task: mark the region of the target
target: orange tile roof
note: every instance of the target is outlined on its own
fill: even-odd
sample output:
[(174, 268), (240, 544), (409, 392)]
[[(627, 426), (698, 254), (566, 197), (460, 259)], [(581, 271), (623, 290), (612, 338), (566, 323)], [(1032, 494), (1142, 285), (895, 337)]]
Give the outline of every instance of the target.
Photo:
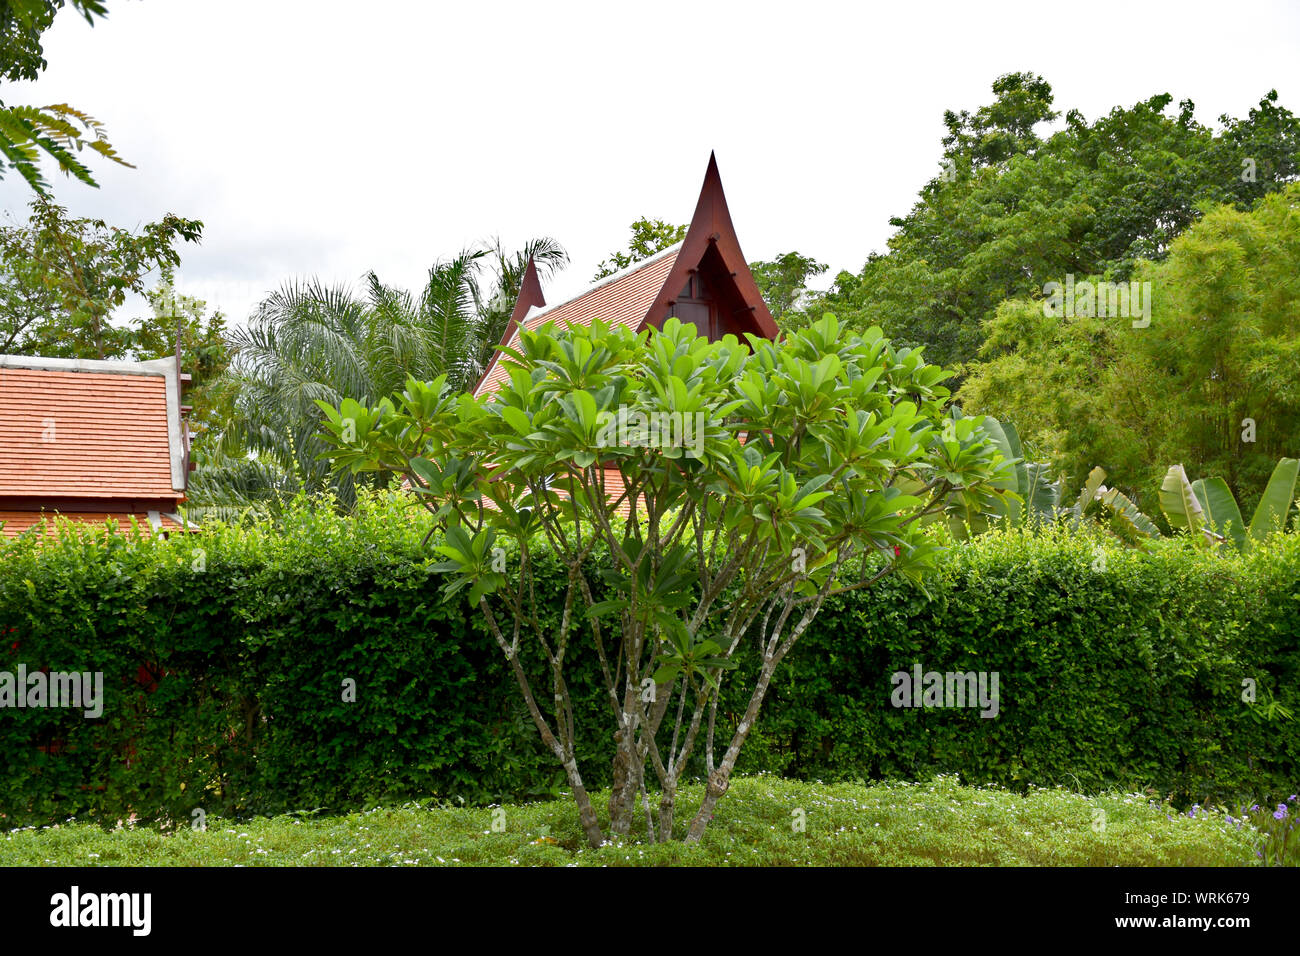
[[(5, 523), (2, 531), (3, 537), (15, 537), (33, 526), (41, 525), (43, 534), (54, 533), (54, 516), (58, 512), (0, 511), (0, 522)], [(101, 524), (107, 521), (116, 521), (123, 532), (128, 531), (132, 515), (136, 518), (143, 534), (147, 537), (151, 535), (151, 524), (147, 513), (103, 513), (69, 512), (61, 516), (80, 523)], [(166, 532), (199, 530), (194, 526), (186, 527), (167, 514), (160, 514), (160, 530)]]
[(0, 366), (0, 495), (93, 498), (176, 498), (184, 493), (174, 488), (166, 386), (164, 376), (93, 371), (70, 371)]
[[(678, 244), (628, 269), (602, 280), (576, 297), (559, 304), (530, 312), (523, 324), (530, 329), (552, 320), (562, 326), (589, 325), (595, 317), (611, 325), (618, 325), (637, 331), (657, 298), (676, 261), (682, 245)], [(495, 392), (508, 379), (507, 370), (500, 362), (501, 354), (497, 352), (474, 392), (476, 397)], [(517, 331), (511, 338), (509, 347), (519, 348), (519, 336)]]

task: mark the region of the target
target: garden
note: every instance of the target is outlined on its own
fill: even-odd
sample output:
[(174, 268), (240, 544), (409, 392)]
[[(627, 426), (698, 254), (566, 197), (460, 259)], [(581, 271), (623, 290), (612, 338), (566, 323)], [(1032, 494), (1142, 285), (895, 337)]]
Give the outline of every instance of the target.
[[(1167, 92), (1095, 115), (1059, 110), (1042, 76), (1003, 73), (982, 107), (945, 111), (939, 168), (859, 270), (839, 270), (797, 251), (745, 261), (712, 155), (692, 221), (639, 217), (579, 295), (546, 304), (571, 255), (553, 236), (482, 240), (435, 259), (412, 290), (368, 265), (358, 286), (295, 275), (235, 319), (178, 287), (182, 258), (204, 239), (204, 222), (169, 214), (130, 230), (56, 204), (42, 162), (95, 187), (101, 164), (127, 165), (100, 122), (74, 106), (0, 106), (0, 172), (21, 180), (28, 215), (0, 227), (0, 387), (53, 370), (49, 413), (1, 398), (0, 488), (0, 866), (1297, 866), (1300, 836), (1300, 122), (1270, 89), (1246, 114), (1205, 124)], [(47, 67), (40, 43), (62, 1), (0, 11), (4, 78), (34, 82)], [(163, 357), (176, 365), (154, 383), (86, 386), (91, 400), (117, 402), (102, 423), (57, 408), (93, 372), (139, 379)], [(120, 442), (68, 492), (55, 460), (78, 428)], [(121, 477), (163, 468), (172, 498), (122, 493), (122, 515), (105, 505), (103, 468)], [(157, 385), (156, 449), (123, 424)], [(87, 26), (102, 24), (104, 4), (68, 0)]]

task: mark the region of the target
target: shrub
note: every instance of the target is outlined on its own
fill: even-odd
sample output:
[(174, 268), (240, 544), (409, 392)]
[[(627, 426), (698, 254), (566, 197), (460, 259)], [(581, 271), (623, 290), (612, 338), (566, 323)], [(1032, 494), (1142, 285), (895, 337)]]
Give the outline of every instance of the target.
[[(223, 814), (348, 807), (415, 796), (485, 803), (555, 795), (562, 786), (483, 624), (463, 599), (429, 599), (437, 579), (420, 544), (428, 526), (399, 497), (366, 497), (355, 519), (296, 504), (282, 529), (219, 527), (166, 541), (84, 529), (41, 544), (24, 539), (0, 548), (0, 670), (103, 671), (105, 700), (100, 720), (57, 709), (0, 709), (0, 809), (8, 825), (90, 815), (111, 824), (131, 812), (188, 824), (195, 809)], [(1037, 537), (997, 532), (956, 548), (927, 595), (903, 580), (832, 599), (773, 681), (762, 722), (736, 769), (824, 779), (928, 779), (936, 771), (1015, 788), (1063, 784), (1077, 790), (1154, 788), (1187, 806), (1218, 801), (1284, 802), (1300, 778), (1300, 735), (1280, 711), (1300, 712), (1300, 536), (1281, 534), (1247, 556), (1227, 556), (1175, 545), (1148, 552), (1099, 549), (1094, 539), (1062, 531)], [(889, 675), (919, 662), (927, 670), (1000, 672), (999, 716), (986, 720), (974, 709), (895, 709)], [(558, 615), (563, 570), (541, 550), (534, 571)], [(577, 742), (591, 766), (608, 765), (614, 741), (592, 735)], [(580, 723), (609, 705), (593, 693), (574, 695)], [(745, 704), (734, 694), (720, 701), (719, 721), (728, 730)], [(344, 680), (356, 680), (356, 702), (343, 701)], [(1242, 701), (1246, 679), (1254, 681), (1255, 702)], [(756, 654), (745, 648), (739, 666), (753, 669)]]

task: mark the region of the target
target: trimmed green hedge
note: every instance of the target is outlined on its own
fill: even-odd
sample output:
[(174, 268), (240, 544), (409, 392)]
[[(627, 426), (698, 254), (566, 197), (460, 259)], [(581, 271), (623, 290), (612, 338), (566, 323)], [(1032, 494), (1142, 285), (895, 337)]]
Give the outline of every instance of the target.
[[(380, 496), (351, 519), (297, 507), (283, 531), (218, 527), (165, 542), (99, 531), (39, 544), (26, 538), (0, 550), (0, 670), (103, 671), (105, 711), (97, 721), (59, 709), (0, 709), (0, 809), (6, 826), (87, 814), (111, 822), (130, 812), (187, 822), (195, 809), (228, 813), (347, 807), (414, 796), (486, 802), (552, 795), (564, 782), (540, 744), (495, 646), (463, 600), (443, 603), (421, 543), (425, 527), (395, 499)], [(1225, 558), (1168, 546), (1152, 554), (1108, 550), (1105, 570), (1095, 571), (1094, 541), (1067, 535), (997, 534), (958, 548), (928, 596), (897, 580), (830, 602), (779, 673), (739, 769), (824, 779), (925, 778), (951, 771), (974, 783), (1152, 788), (1186, 802), (1289, 795), (1300, 778), (1300, 737), (1295, 720), (1267, 720), (1242, 701), (1242, 679), (1256, 680), (1260, 704), (1272, 698), (1300, 718), (1300, 536), (1285, 535), (1250, 556)], [(976, 710), (892, 708), (890, 675), (916, 663), (928, 671), (998, 671), (1001, 712), (988, 720)], [(585, 777), (593, 786), (605, 782), (612, 747), (592, 661), (582, 660), (569, 683), (590, 689), (578, 700)], [(733, 675), (725, 712), (729, 723), (743, 707), (745, 680)], [(344, 700), (348, 680), (356, 682), (356, 702)]]

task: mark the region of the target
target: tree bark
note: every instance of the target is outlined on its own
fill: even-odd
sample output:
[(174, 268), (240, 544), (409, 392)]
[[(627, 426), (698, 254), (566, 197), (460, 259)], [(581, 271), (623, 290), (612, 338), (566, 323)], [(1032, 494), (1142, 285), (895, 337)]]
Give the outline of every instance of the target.
[(719, 800), (729, 787), (729, 779), (741, 750), (757, 718), (774, 672), (780, 660), (779, 656), (774, 655), (765, 662), (745, 713), (719, 766), (709, 775), (704, 799), (687, 832), (685, 843), (697, 843), (702, 838)]
[(481, 599), (480, 605), (494, 637), (506, 656), (526, 703), (527, 708), (544, 743), (555, 755), (562, 765), (579, 811), (580, 824), (590, 846), (594, 848), (601, 846), (605, 840), (589, 795), (585, 789), (574, 755), (565, 748), (550, 729), (536, 702), (529, 680), (517, 656), (506, 642), (486, 601)]

